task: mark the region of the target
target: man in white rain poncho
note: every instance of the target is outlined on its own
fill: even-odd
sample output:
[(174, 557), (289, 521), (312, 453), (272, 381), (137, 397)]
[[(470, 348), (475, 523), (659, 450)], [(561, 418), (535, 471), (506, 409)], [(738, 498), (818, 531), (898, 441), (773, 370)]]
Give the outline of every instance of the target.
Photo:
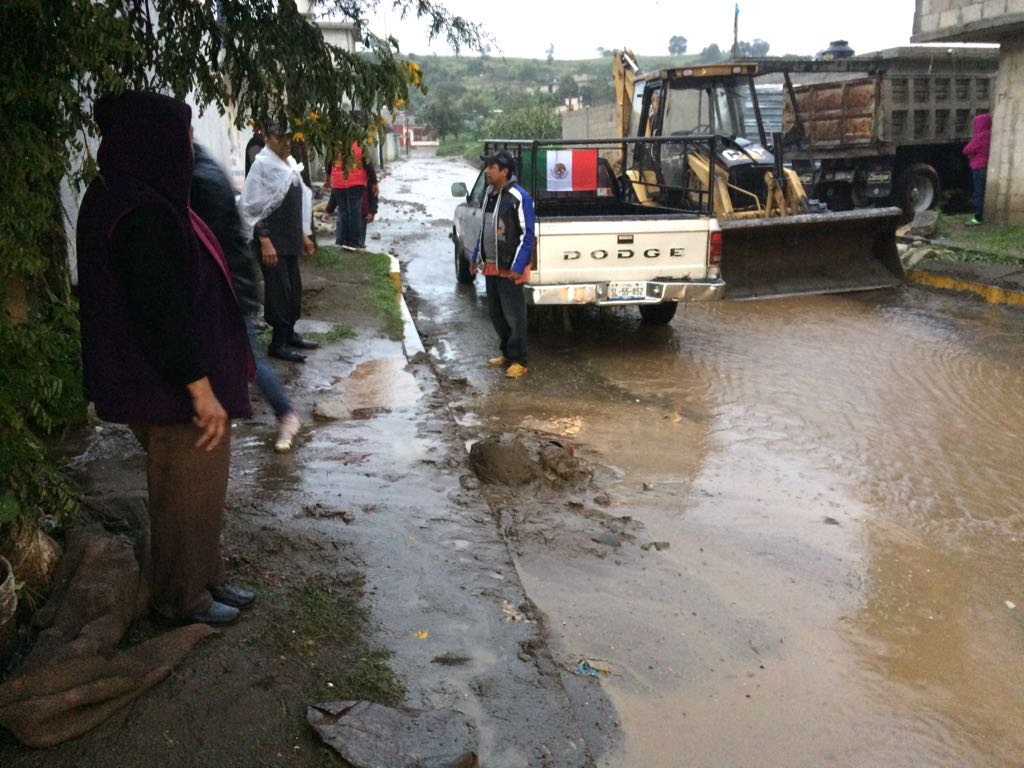
[(318, 345), (301, 337), (293, 328), (301, 313), (301, 298), (302, 292), (299, 257), (313, 253), (314, 244), (311, 238), (312, 190), (302, 182), (301, 173), (304, 167), (291, 157), (292, 131), (285, 120), (269, 122), (265, 127), (266, 146), (258, 153), (246, 178), (239, 204), (240, 212), (247, 239), (255, 236), (256, 251), (261, 263), (265, 286), (264, 317), (273, 330), (268, 352), (270, 356), (294, 362), (302, 362), (306, 359), (297, 349), (315, 349)]

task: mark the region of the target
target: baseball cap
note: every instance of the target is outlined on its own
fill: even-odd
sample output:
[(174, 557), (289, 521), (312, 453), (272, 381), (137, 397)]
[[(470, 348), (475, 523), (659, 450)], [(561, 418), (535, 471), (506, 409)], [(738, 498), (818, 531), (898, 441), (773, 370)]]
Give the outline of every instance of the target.
[(501, 150), (492, 154), (480, 156), (481, 161), (485, 167), (492, 164), (496, 165), (500, 168), (503, 168), (515, 171), (516, 167), (516, 162), (513, 156), (507, 150)]

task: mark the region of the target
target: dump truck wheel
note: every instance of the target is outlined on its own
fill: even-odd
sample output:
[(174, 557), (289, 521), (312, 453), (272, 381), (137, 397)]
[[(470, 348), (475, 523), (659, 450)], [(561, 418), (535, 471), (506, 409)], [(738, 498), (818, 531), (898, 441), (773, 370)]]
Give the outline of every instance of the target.
[(676, 313), (678, 306), (677, 302), (672, 301), (654, 304), (639, 305), (639, 310), (642, 320), (646, 323), (657, 325), (666, 325), (671, 321)]
[(455, 239), (454, 246), (454, 259), (456, 278), (458, 283), (466, 285), (474, 283), (475, 276), (470, 270), (470, 265), (469, 260), (459, 242)]
[(903, 209), (905, 216), (911, 219), (917, 214), (930, 209), (939, 202), (941, 187), (937, 172), (929, 165), (922, 163), (910, 166), (902, 173), (896, 186), (897, 192), (896, 202)]
[(854, 207), (850, 185), (845, 183), (836, 183), (827, 187), (823, 196), (829, 210), (836, 212), (841, 212), (850, 210)]

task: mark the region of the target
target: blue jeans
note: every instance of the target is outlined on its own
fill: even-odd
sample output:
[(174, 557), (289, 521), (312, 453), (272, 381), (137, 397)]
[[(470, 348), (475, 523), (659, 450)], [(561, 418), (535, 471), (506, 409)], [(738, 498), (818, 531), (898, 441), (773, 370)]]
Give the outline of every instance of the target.
[(979, 221), (983, 221), (983, 210), (986, 186), (987, 168), (982, 168), (978, 169), (972, 169), (972, 181), (975, 211), (975, 219)]
[(262, 346), (259, 341), (258, 336), (259, 331), (254, 317), (246, 317), (246, 324), (249, 341), (254, 360), (256, 375), (256, 384), (274, 411), (275, 415), (279, 419), (294, 409), (273, 369), (262, 353)]
[(366, 223), (362, 212), (364, 195), (366, 191), (366, 186), (356, 186), (332, 190), (337, 205), (336, 224), (336, 244), (361, 248), (365, 248), (365, 241)]
[(501, 353), (511, 363), (519, 363), (525, 367), (528, 363), (527, 346), (527, 311), (523, 287), (516, 284), (513, 279), (497, 276), (486, 276), (485, 280), (488, 305), (492, 323), (499, 336)]

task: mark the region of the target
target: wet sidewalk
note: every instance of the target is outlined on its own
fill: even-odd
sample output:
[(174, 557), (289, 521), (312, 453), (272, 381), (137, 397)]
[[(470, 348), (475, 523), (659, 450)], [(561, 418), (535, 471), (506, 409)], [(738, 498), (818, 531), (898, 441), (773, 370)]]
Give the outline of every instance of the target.
[[(242, 450), (241, 465), (255, 466), (266, 460), (277, 479), (268, 486), (265, 477), (251, 480), (273, 492), (276, 508), (272, 524), (288, 537), (311, 533), (354, 554), (365, 577), (366, 604), (374, 618), (376, 643), (392, 653), (391, 666), (407, 689), (406, 705), (426, 709), (457, 709), (476, 723), (481, 765), (511, 768), (529, 766), (574, 768), (593, 765), (593, 759), (562, 684), (562, 672), (549, 653), (543, 621), (525, 592), (509, 550), (467, 464), (466, 448), (449, 407), (459, 397), (436, 377), (401, 292), (402, 340), (383, 339), (371, 329), (357, 328), (354, 337), (314, 352), (290, 385), (302, 413), (314, 415), (293, 455), (266, 457), (264, 444), (251, 444)], [(399, 261), (392, 256), (392, 282), (401, 288)]]

